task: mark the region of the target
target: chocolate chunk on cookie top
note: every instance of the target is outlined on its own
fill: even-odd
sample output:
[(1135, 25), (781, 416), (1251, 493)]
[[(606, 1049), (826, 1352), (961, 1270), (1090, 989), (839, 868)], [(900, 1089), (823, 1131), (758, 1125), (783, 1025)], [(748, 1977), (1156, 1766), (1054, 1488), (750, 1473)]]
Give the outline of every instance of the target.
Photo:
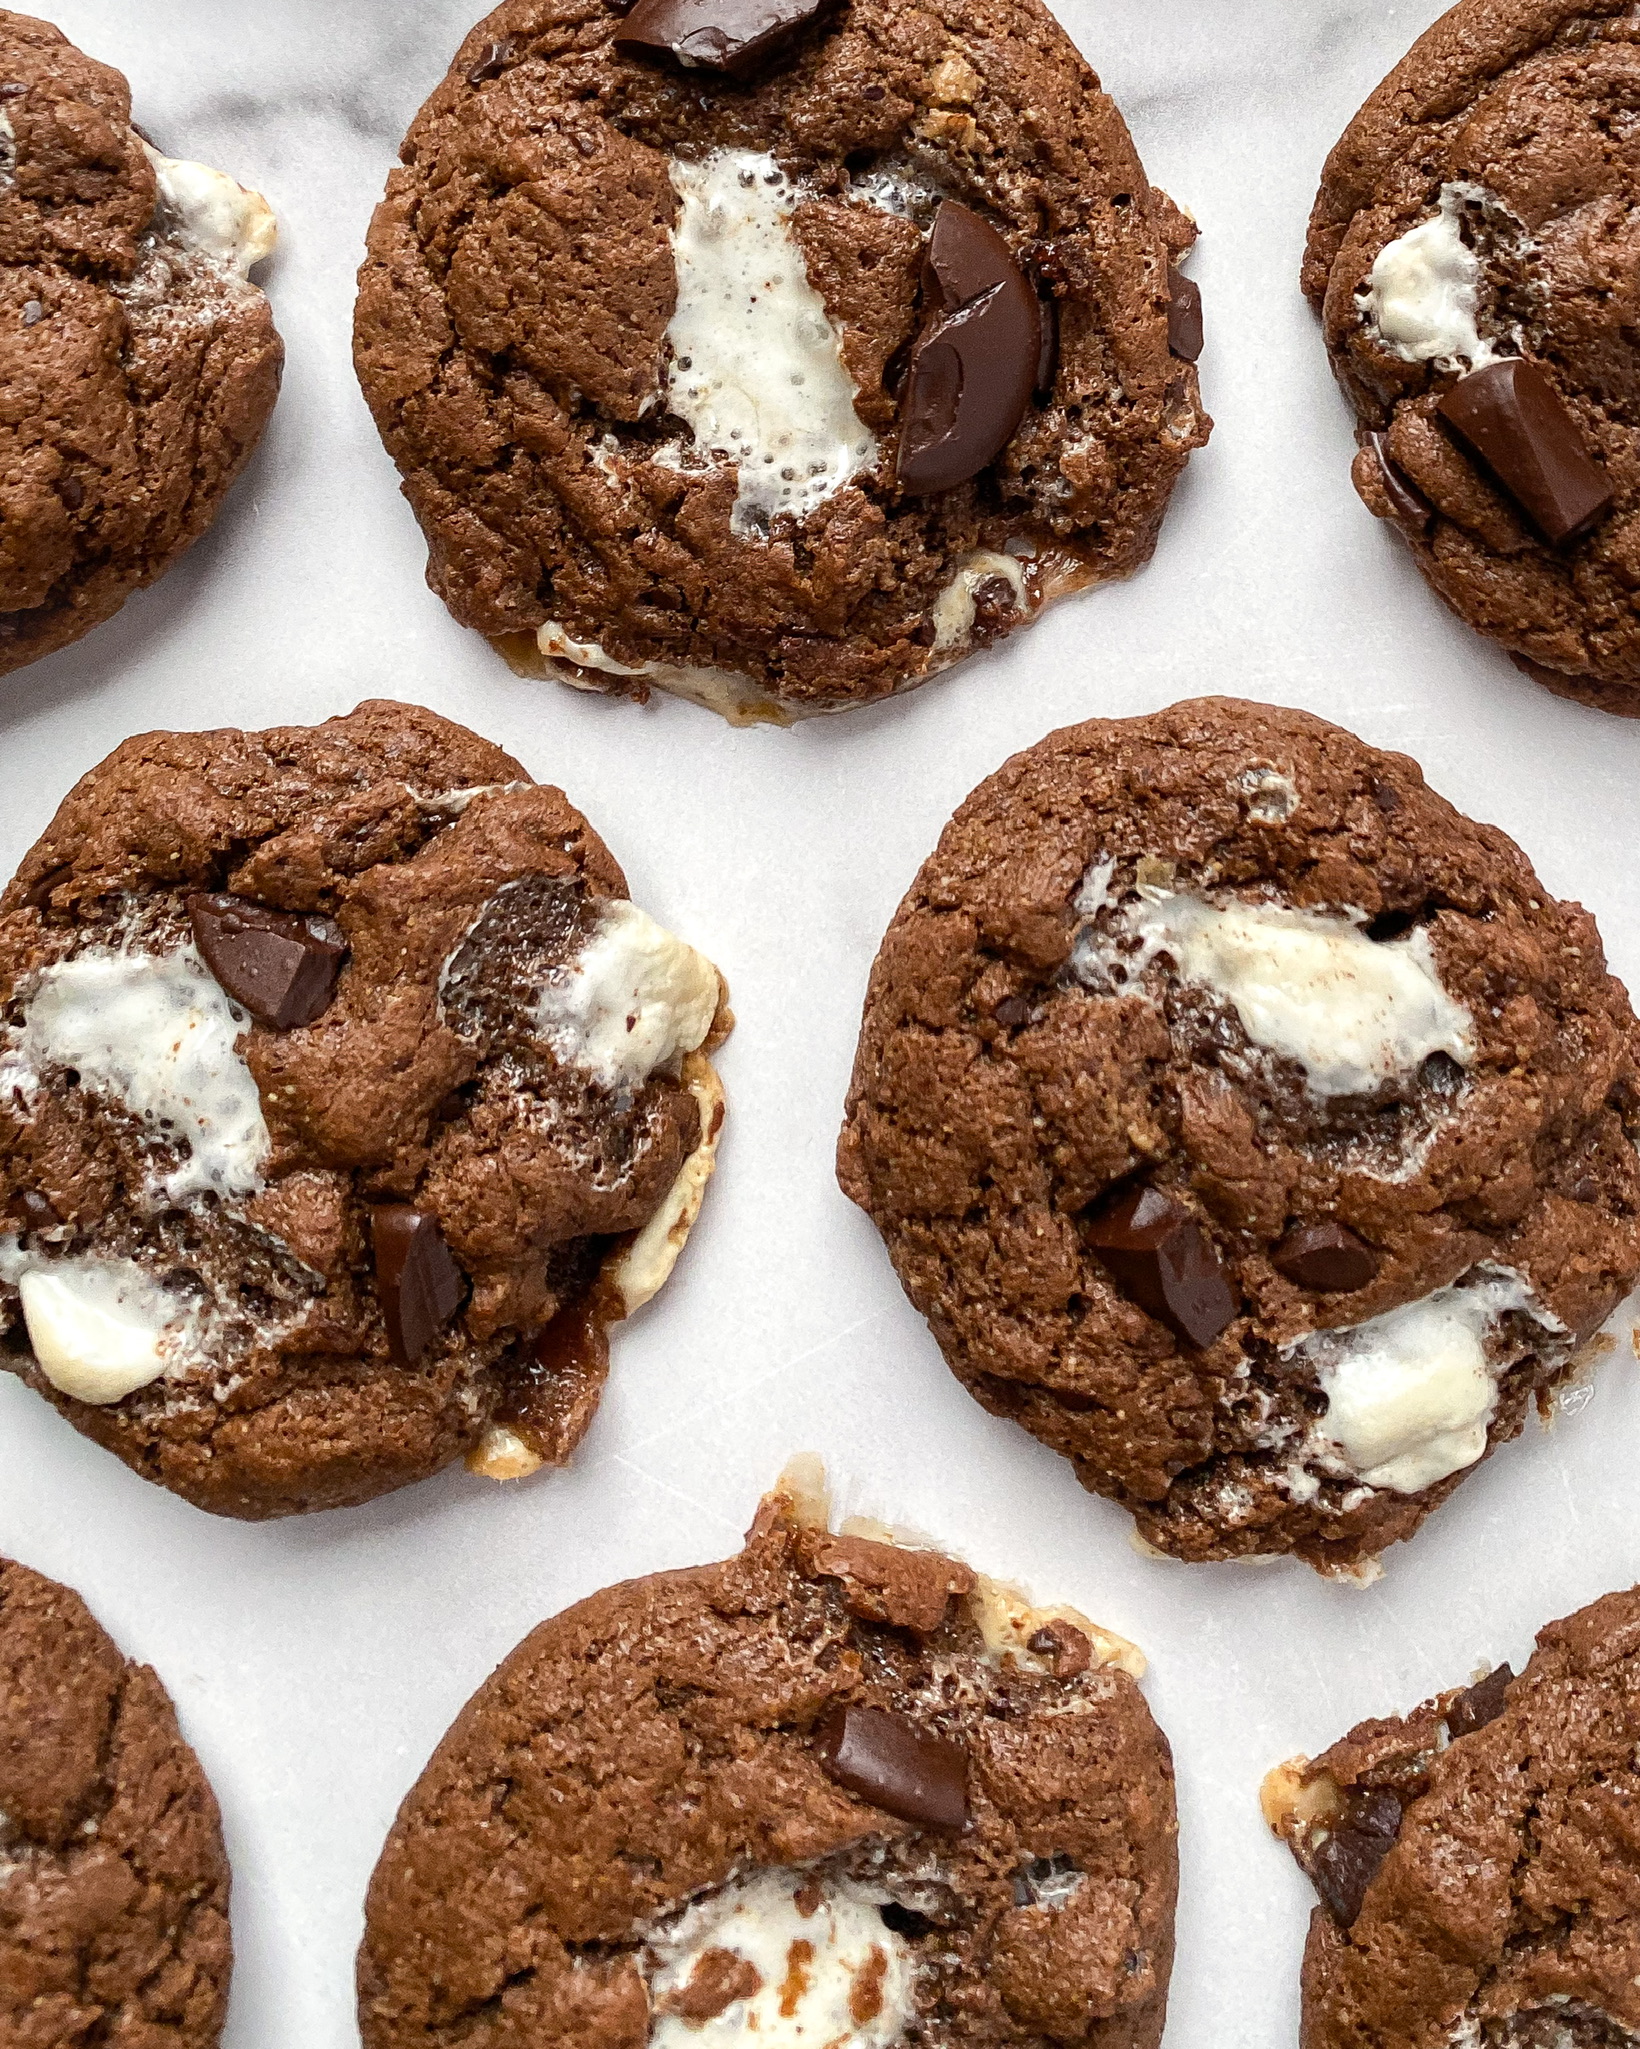
[(1121, 116), (1040, 0), (905, 8), (898, 0), (610, 0), (508, 0), (472, 33), (410, 131), (372, 227), (356, 311), (355, 354), (362, 385), (429, 545), (429, 578), (451, 609), (526, 672), (640, 700), (661, 688), (746, 722), (837, 710), (910, 687), (1019, 625), (1060, 592), (1132, 572), (1150, 556), (1173, 483), (1210, 430), (1199, 396), (1200, 318), (1178, 269), (1195, 227), (1147, 181)]
[(761, 1507), (742, 1553), (722, 1563), (610, 1588), (535, 1629), (469, 1701), (402, 1805), (369, 1889), (357, 1982), (365, 2049), (477, 2049), (526, 2040), (661, 2049), (876, 2049), (937, 2041), (965, 2049), (1049, 2041), (1154, 2049), (1162, 2036), (1173, 1947), (1177, 1838), (1170, 1754), (1137, 1686), (1145, 1665), (1136, 1649), (1068, 1608), (1035, 1609), (1022, 1594), (873, 1524), (829, 1529), (822, 1474), (798, 1460)]
[(1210, 698), (1145, 718), (1073, 726), (1017, 756), (964, 803), (897, 913), (872, 972), (838, 1157), (843, 1189), (870, 1214), (953, 1371), (979, 1400), (1071, 1458), (1084, 1484), (1129, 1508), (1145, 1541), (1187, 1561), (1294, 1552), (1322, 1571), (1360, 1577), (1522, 1423), (1640, 1274), (1640, 1030), (1584, 910), (1551, 898), (1503, 834), (1465, 819), (1426, 788), (1416, 766), (1305, 714)]
[(695, 1220), (713, 1164), (724, 1099), (708, 1056), (731, 1022), (714, 966), (627, 899), (620, 870), (583, 817), (496, 747), (417, 708), (377, 702), (315, 729), (149, 735), (126, 743), (74, 789), (0, 901), (0, 1361), (138, 1471), (210, 1511), (257, 1518), (366, 1500), (465, 1456), (476, 1471), (507, 1479), (567, 1459), (594, 1413), (608, 1363), (607, 1330), (663, 1285)]
[(1318, 1758), (1297, 1757), (1268, 1774), (1261, 1796), (1266, 1818), (1314, 1883), (1317, 1895), (1303, 1965), (1303, 2042), (1314, 2049), (1626, 2049), (1640, 2038), (1640, 1948), (1630, 1902), (1631, 1837), (1627, 1817), (1640, 1793), (1635, 1748), (1640, 1731), (1640, 1590), (1608, 1596), (1539, 1632), (1535, 1654), (1518, 1677), (1506, 1663), (1397, 1717), (1364, 1721)]
[(1640, 140), (1627, 113), (1640, 89), (1640, 55), (1629, 10), (1605, 0), (1461, 0), (1416, 45), (1367, 102), (1328, 159), (1311, 222), (1302, 282), (1323, 316), (1327, 348), (1359, 421), (1355, 484), (1370, 510), (1397, 526), (1429, 582), (1470, 625), (1501, 643), (1551, 688), (1619, 713), (1640, 713), (1640, 426), (1634, 421), (1640, 386), (1631, 286), (1640, 239)]
[(0, 9), (0, 382), (11, 398), (0, 440), (6, 546), (0, 557), (0, 674), (64, 647), (116, 612), (133, 591), (156, 580), (207, 528), (260, 437), (277, 395), (283, 353), (267, 300), (249, 274), (275, 247), (275, 220), (264, 198), (209, 166), (160, 154), (133, 126), (129, 87), (122, 75), (82, 54), (46, 22)]
[(154, 1671), (125, 1660), (75, 1593), (0, 1557), (0, 2038), (12, 2049), (67, 2049), (67, 2045), (121, 2042), (210, 2049), (221, 2040), (231, 1968), (228, 1870), (217, 1804)]

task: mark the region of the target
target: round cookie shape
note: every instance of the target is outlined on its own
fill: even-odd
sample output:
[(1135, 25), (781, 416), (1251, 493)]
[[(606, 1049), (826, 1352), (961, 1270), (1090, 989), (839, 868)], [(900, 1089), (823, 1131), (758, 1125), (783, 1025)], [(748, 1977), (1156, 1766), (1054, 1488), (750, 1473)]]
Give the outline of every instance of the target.
[(1195, 226), (1148, 183), (1120, 114), (1040, 0), (856, 0), (821, 8), (509, 0), (473, 31), (410, 130), (372, 226), (356, 309), (355, 353), (361, 383), (428, 542), (431, 587), (523, 671), (642, 700), (656, 687), (708, 705), (739, 723), (842, 709), (912, 686), (1012, 628), (1060, 592), (1134, 571), (1151, 555), (1172, 485), (1211, 427), (1200, 405), (1190, 287), (1175, 269)]
[(11, 2049), (59, 2049), (68, 2042), (163, 2042), (178, 2049), (211, 2049), (222, 2037), (232, 1960), (228, 1907), (230, 1879), (217, 1804), (197, 1759), (179, 1731), (173, 1704), (153, 1670), (125, 1660), (73, 1591), (0, 1557), (0, 2034)]
[(604, 1591), (534, 1630), (469, 1701), (403, 1804), (371, 1881), (359, 1964), (360, 2024), (366, 2049), (567, 2040), (627, 2049), (846, 2041), (865, 2049), (931, 2040), (971, 2046), (1052, 2039), (1156, 2049), (1165, 2017), (1176, 1881), (1176, 1827), (1170, 1754), (1135, 1682), (1139, 1653), (1068, 1610), (1041, 1611), (943, 1555), (826, 1527), (824, 1509), (780, 1491), (766, 1500), (741, 1554), (721, 1564), (646, 1578)]
[(1310, 223), (1303, 287), (1321, 313), (1333, 367), (1358, 416), (1354, 485), (1369, 508), (1400, 531), (1429, 582), (1466, 622), (1510, 651), (1518, 666), (1559, 693), (1625, 716), (1640, 714), (1640, 361), (1633, 346), (1635, 257), (1640, 249), (1640, 142), (1629, 114), (1640, 91), (1640, 41), (1626, 0), (1461, 0), (1419, 40), (1363, 107), (1329, 157)]
[(256, 446), (277, 397), (284, 352), (266, 299), (249, 272), (274, 249), (275, 219), (262, 197), (207, 166), (164, 156), (132, 125), (129, 87), (123, 75), (83, 55), (47, 22), (0, 9), (0, 382), (11, 396), (0, 467), (5, 544), (0, 550), (0, 674), (62, 648), (116, 613), (132, 592), (154, 581), (212, 524), (224, 496)]
[(1303, 1965), (1303, 2042), (1310, 2049), (1625, 2049), (1640, 2036), (1640, 1955), (1629, 1898), (1629, 1812), (1638, 1794), (1635, 1749), (1640, 1717), (1640, 1590), (1612, 1594), (1538, 1633), (1536, 1653), (1518, 1677), (1504, 1664), (1477, 1683), (1442, 1694), (1404, 1716), (1363, 1722), (1316, 1760), (1299, 1757), (1269, 1773), (1263, 1788), (1263, 1810), (1318, 1888)]
[(1635, 1020), (1586, 911), (1551, 898), (1512, 843), (1429, 792), (1416, 765), (1303, 713), (1207, 698), (1145, 718), (1068, 727), (1016, 757), (964, 802), (896, 914), (872, 972), (838, 1160), (843, 1190), (869, 1213), (952, 1369), (978, 1399), (1071, 1458), (1083, 1483), (1130, 1508), (1145, 1542), (1187, 1561), (1294, 1552), (1324, 1572), (1362, 1575), (1523, 1423), (1640, 1272)]
[(77, 785), (0, 900), (0, 1361), (140, 1473), (213, 1512), (252, 1519), (355, 1503), (428, 1475), (458, 1457), (498, 1479), (565, 1462), (592, 1418), (608, 1366), (607, 1327), (649, 1300), (671, 1272), (711, 1175), (724, 1098), (708, 1056), (731, 1022), (717, 969), (628, 901), (621, 871), (582, 815), (498, 748), (422, 709), (380, 701), (315, 728), (147, 735), (127, 742)]

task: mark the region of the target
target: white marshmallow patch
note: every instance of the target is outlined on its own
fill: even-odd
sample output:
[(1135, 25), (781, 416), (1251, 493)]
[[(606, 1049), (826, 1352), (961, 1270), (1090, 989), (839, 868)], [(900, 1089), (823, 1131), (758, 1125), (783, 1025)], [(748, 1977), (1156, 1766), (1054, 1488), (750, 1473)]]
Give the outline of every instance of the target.
[(1522, 1276), (1511, 1269), (1485, 1266), (1468, 1285), (1453, 1285), (1350, 1328), (1317, 1333), (1284, 1350), (1284, 1358), (1313, 1369), (1330, 1405), (1318, 1427), (1342, 1463), (1367, 1486), (1412, 1495), (1475, 1463), (1483, 1455), (1496, 1403), (1500, 1368), (1489, 1359), (1486, 1342), (1509, 1312), (1525, 1312), (1553, 1340), (1565, 1341), (1565, 1329), (1534, 1298)]
[[(910, 2010), (912, 1970), (906, 1945), (883, 1923), (874, 1897), (849, 1881), (815, 1878), (800, 1871), (777, 1869), (759, 1873), (691, 1906), (667, 1934), (652, 1941), (650, 2049), (845, 2049), (886, 2049), (899, 2039)], [(705, 1969), (726, 1987), (739, 1986), (738, 1995), (712, 2017), (698, 2018), (702, 1994), (713, 1979), (691, 1982), (710, 1952), (720, 1953)]]
[[(1312, 1094), (1322, 1099), (1369, 1093), (1391, 1079), (1413, 1075), (1434, 1052), (1467, 1067), (1476, 1056), (1473, 1021), (1441, 983), (1428, 934), (1421, 928), (1394, 940), (1372, 941), (1356, 917), (1237, 902), (1215, 905), (1197, 897), (1146, 887), (1120, 917), (1142, 944), (1136, 955), (1106, 952), (1099, 956), (1102, 973), (1119, 960), (1132, 977), (1160, 953), (1171, 958), (1181, 982), (1205, 988), (1232, 1007), (1253, 1045), (1299, 1064)], [(1102, 863), (1089, 877), (1109, 880)]]
[(746, 536), (765, 535), (775, 513), (806, 515), (876, 461), (877, 443), (854, 410), (856, 387), (846, 368), (823, 300), (809, 281), (802, 252), (789, 230), (797, 196), (771, 154), (726, 148), (697, 161), (674, 159), (670, 175), (682, 203), (672, 238), (677, 278), (677, 304), (665, 336), (672, 349), (667, 405), (690, 425), (698, 450), (729, 458), (739, 466), (732, 530)]
[(561, 1059), (585, 1069), (609, 1089), (633, 1088), (703, 1044), (715, 1019), (720, 985), (713, 964), (629, 901), (613, 898), (601, 905), (596, 929), (584, 948), (552, 977), (537, 1001), (534, 1026)]
[(83, 1086), (113, 1099), (154, 1132), (186, 1149), (184, 1161), (149, 1190), (177, 1204), (209, 1193), (225, 1199), (257, 1190), (270, 1143), (257, 1084), (236, 1046), (249, 1021), (235, 1010), (191, 943), (169, 954), (91, 950), (46, 968), (27, 1002), (23, 1023), (5, 1050), (3, 1073), (29, 1093), (48, 1070), (74, 1070)]
[(261, 194), (242, 186), (225, 174), (197, 162), (169, 159), (144, 142), (143, 147), (158, 180), (161, 223), (201, 255), (247, 279), (252, 268), (272, 254), (278, 237), (274, 214)]
[(1499, 204), (1483, 187), (1452, 182), (1442, 186), (1437, 214), (1382, 248), (1357, 301), (1388, 352), (1410, 362), (1430, 362), (1447, 369), (1478, 368), (1497, 360), (1498, 351), (1480, 335), (1477, 324), (1481, 267), (1478, 257), (1462, 236), (1463, 207), (1467, 204)]
[(17, 1284), (31, 1348), (44, 1377), (64, 1394), (86, 1403), (111, 1404), (158, 1378), (185, 1348), (189, 1315), (185, 1306), (167, 1294), (131, 1260), (84, 1256), (44, 1259), (21, 1254), (14, 1238), (0, 1241), (0, 1277)]

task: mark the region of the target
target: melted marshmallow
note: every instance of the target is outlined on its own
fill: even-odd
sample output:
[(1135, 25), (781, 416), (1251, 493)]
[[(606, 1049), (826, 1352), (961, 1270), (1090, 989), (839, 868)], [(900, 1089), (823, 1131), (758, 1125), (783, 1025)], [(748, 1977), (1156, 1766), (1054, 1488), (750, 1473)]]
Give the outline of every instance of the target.
[(1390, 1079), (1411, 1075), (1437, 1051), (1466, 1067), (1476, 1055), (1472, 1020), (1441, 984), (1428, 935), (1421, 927), (1394, 941), (1374, 942), (1347, 916), (1231, 902), (1221, 907), (1191, 896), (1142, 887), (1140, 903), (1123, 914), (1143, 943), (1137, 967), (1163, 951), (1173, 959), (1181, 981), (1207, 988), (1233, 1007), (1252, 1044), (1302, 1066), (1310, 1093), (1323, 1098), (1369, 1093)]
[[(651, 1942), (650, 1996), (654, 2015), (649, 2049), (886, 2049), (900, 2038), (911, 2008), (912, 1970), (906, 1946), (879, 1916), (878, 1900), (853, 1883), (783, 1869), (763, 1871), (691, 1906), (667, 1934)], [(757, 1973), (759, 1986), (704, 2022), (667, 2009), (669, 1996), (681, 1993), (708, 1951), (727, 1951)]]
[(953, 579), (944, 587), (930, 614), (936, 633), (929, 652), (935, 658), (967, 644), (972, 632), (976, 615), (976, 592), (983, 583), (996, 578), (1006, 582), (1013, 592), (1015, 611), (1024, 612), (1029, 604), (1023, 564), (1010, 555), (987, 551), (977, 551), (963, 558)]
[(169, 159), (144, 142), (143, 147), (159, 184), (159, 209), (163, 225), (199, 253), (247, 278), (252, 268), (272, 254), (277, 240), (277, 221), (263, 196), (208, 166), (190, 161)]
[(677, 275), (677, 304), (665, 335), (673, 352), (667, 405), (689, 424), (698, 448), (731, 458), (738, 466), (738, 489), (731, 525), (738, 535), (763, 534), (777, 512), (803, 517), (876, 460), (876, 441), (854, 410), (856, 387), (842, 361), (836, 334), (788, 224), (798, 197), (770, 154), (722, 149), (699, 161), (673, 160), (670, 173), (682, 203), (672, 239)]
[(1437, 215), (1381, 249), (1358, 302), (1389, 352), (1409, 362), (1432, 362), (1443, 368), (1480, 367), (1497, 360), (1497, 352), (1477, 331), (1480, 261), (1462, 237), (1463, 204), (1489, 198), (1481, 187), (1449, 183), (1442, 187)]
[(633, 1088), (703, 1044), (714, 1022), (720, 994), (717, 971), (706, 958), (625, 899), (612, 899), (601, 905), (596, 931), (581, 952), (555, 973), (537, 1000), (534, 1027), (561, 1058), (587, 1071), (608, 1088)]
[(184, 1347), (188, 1311), (130, 1260), (83, 1256), (44, 1260), (17, 1253), (12, 1239), (10, 1256), (0, 1263), (0, 1276), (17, 1284), (31, 1349), (45, 1379), (69, 1397), (92, 1404), (111, 1404), (158, 1378)]
[(1313, 1369), (1330, 1407), (1318, 1426), (1347, 1468), (1368, 1486), (1403, 1494), (1414, 1494), (1475, 1463), (1484, 1454), (1504, 1364), (1490, 1361), (1485, 1344), (1508, 1312), (1525, 1312), (1553, 1337), (1564, 1339), (1564, 1327), (1536, 1302), (1523, 1278), (1511, 1269), (1483, 1266), (1473, 1284), (1449, 1286), (1351, 1328), (1317, 1333), (1284, 1350), (1283, 1358)]
[(190, 943), (170, 954), (88, 951), (42, 972), (6, 1058), (7, 1075), (27, 1074), (29, 1087), (49, 1068), (76, 1070), (85, 1086), (112, 1098), (165, 1138), (185, 1147), (187, 1157), (157, 1185), (173, 1203), (210, 1193), (223, 1198), (255, 1192), (270, 1145), (258, 1087), (236, 1044), (247, 1026)]

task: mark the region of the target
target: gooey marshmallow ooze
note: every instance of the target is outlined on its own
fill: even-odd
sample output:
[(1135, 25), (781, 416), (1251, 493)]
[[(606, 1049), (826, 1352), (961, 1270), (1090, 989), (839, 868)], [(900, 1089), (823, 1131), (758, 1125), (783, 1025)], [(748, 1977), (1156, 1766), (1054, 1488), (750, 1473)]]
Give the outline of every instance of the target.
[(690, 1906), (669, 1931), (650, 1940), (651, 2049), (833, 2049), (886, 2049), (899, 2039), (910, 2009), (912, 1968), (907, 1946), (883, 1923), (877, 1898), (851, 1881), (778, 1868), (758, 1873)]
[(46, 968), (27, 1002), (23, 1021), (0, 1060), (0, 1071), (29, 1093), (50, 1072), (76, 1072), (82, 1085), (127, 1110), (157, 1139), (181, 1147), (185, 1156), (173, 1170), (150, 1178), (149, 1200), (179, 1203), (208, 1194), (224, 1199), (257, 1191), (270, 1143), (257, 1084), (237, 1047), (248, 1022), (209, 973), (192, 943), (169, 953), (89, 951)]
[(1431, 363), (1442, 370), (1478, 369), (1498, 360), (1500, 351), (1480, 334), (1478, 324), (1481, 263), (1462, 231), (1466, 210), (1482, 210), (1501, 219), (1501, 202), (1483, 188), (1466, 182), (1443, 185), (1436, 215), (1383, 247), (1357, 297), (1361, 312), (1388, 351), (1408, 362)]
[(797, 196), (771, 154), (726, 148), (699, 161), (673, 160), (670, 176), (682, 202), (673, 235), (678, 302), (665, 336), (672, 350), (667, 403), (691, 428), (698, 451), (732, 458), (739, 470), (732, 529), (742, 536), (765, 535), (775, 513), (807, 514), (876, 461), (876, 441), (854, 411), (855, 390), (823, 301), (809, 281), (802, 252), (789, 227)]
[[(1432, 1054), (1442, 1053), (1464, 1068), (1475, 1058), (1474, 1023), (1441, 983), (1428, 933), (1421, 928), (1384, 942), (1367, 937), (1362, 916), (1232, 902), (1219, 906), (1193, 896), (1142, 885), (1138, 903), (1119, 912), (1119, 929), (1139, 942), (1136, 952), (1119, 952), (1097, 939), (1079, 941), (1075, 964), (1084, 979), (1107, 985), (1116, 966), (1132, 981), (1160, 954), (1169, 957), (1181, 982), (1206, 989), (1233, 1009), (1253, 1046), (1301, 1066), (1309, 1093), (1320, 1099), (1369, 1094), (1389, 1082), (1413, 1076)], [(1100, 910), (1113, 869), (1103, 864), (1092, 871), (1077, 906), (1088, 917)]]
[(188, 1355), (191, 1317), (185, 1305), (166, 1293), (132, 1261), (81, 1256), (44, 1260), (20, 1253), (16, 1237), (0, 1238), (0, 1277), (17, 1286), (32, 1351), (43, 1375), (63, 1393), (75, 1399), (97, 1405), (115, 1402), (152, 1382)]
[(720, 987), (716, 970), (707, 959), (626, 899), (609, 899), (600, 906), (595, 932), (580, 952), (550, 979), (537, 1002), (534, 1025), (560, 1058), (587, 1071), (600, 1084), (613, 1090), (631, 1089), (703, 1045), (718, 1009)]
[(1287, 1361), (1314, 1371), (1329, 1405), (1315, 1432), (1335, 1461), (1371, 1488), (1414, 1494), (1477, 1462), (1485, 1451), (1502, 1373), (1526, 1348), (1519, 1345), (1495, 1358), (1488, 1348), (1511, 1313), (1530, 1317), (1549, 1344), (1563, 1348), (1566, 1331), (1534, 1298), (1521, 1274), (1484, 1265), (1463, 1281), (1352, 1327), (1315, 1333), (1285, 1350)]
[(253, 267), (273, 254), (277, 239), (276, 219), (262, 195), (202, 163), (166, 158), (144, 141), (143, 149), (156, 175), (159, 191), (158, 224), (220, 267), (247, 279)]

